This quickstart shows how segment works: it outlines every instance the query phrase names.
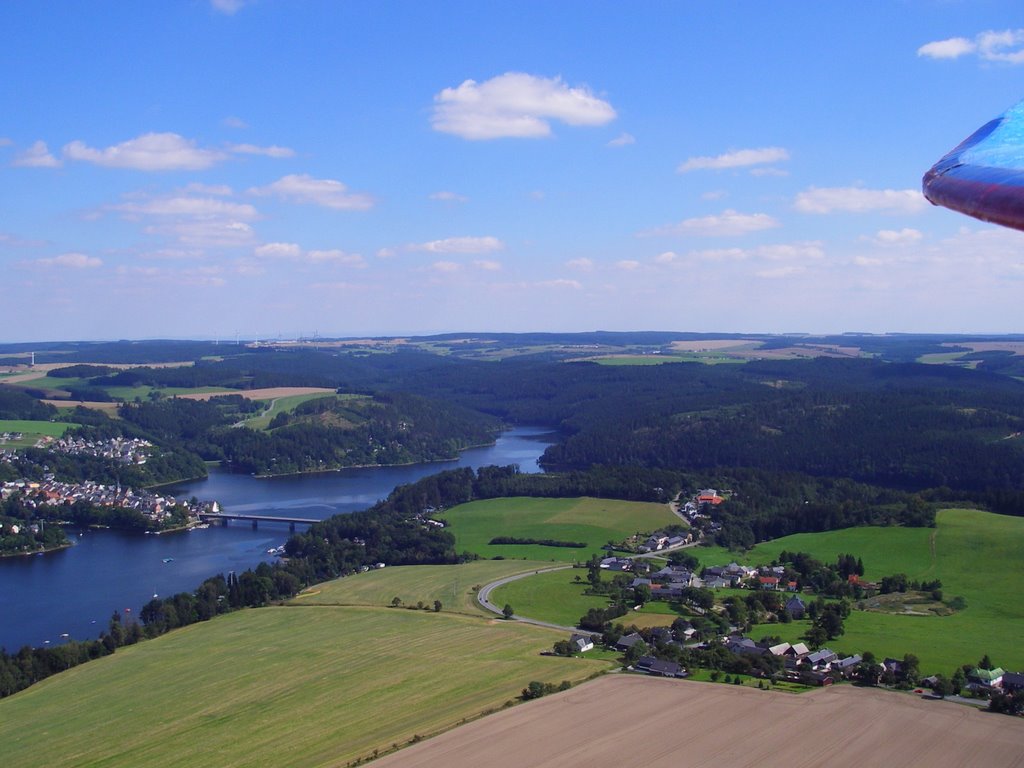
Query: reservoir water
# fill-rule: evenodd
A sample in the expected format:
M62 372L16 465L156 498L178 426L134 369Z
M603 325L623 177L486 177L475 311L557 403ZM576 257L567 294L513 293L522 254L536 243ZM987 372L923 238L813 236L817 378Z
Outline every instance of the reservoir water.
M263 523L254 531L248 523L238 523L158 536L99 530L67 530L75 546L40 556L0 558L0 646L12 653L24 645L41 646L59 644L65 635L75 639L93 639L105 628L114 609L130 617L155 595L165 596L194 589L207 577L231 571L239 572L273 558L266 550L284 543L289 534L287 524ZM394 487L449 468L517 464L522 472L540 472L537 460L552 441L547 429L519 428L503 433L493 446L465 450L456 461L391 467L349 469L334 472L261 479L214 469L208 478L167 487L168 492L178 497L220 501L224 511L323 519L335 514L362 510L388 495Z

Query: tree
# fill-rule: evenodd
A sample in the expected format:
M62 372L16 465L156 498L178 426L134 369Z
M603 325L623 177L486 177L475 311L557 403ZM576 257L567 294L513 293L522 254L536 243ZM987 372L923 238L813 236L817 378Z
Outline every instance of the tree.
M987 652L978 663L978 668L986 670L993 670L993 664Z
M402 601L400 597L396 596L392 598L391 605L393 607L398 607L402 605Z
M637 604L642 605L650 601L652 596L651 588L645 584L640 584L634 588L634 594Z
M954 694L954 686L952 682L943 675L938 675L935 683L933 686L934 693L942 698Z
M512 619L514 615L514 611L510 604L506 603L502 609L502 613L505 619L508 620Z
M554 655L569 657L573 655L573 648L571 642L563 639L555 642L553 648Z
M435 599L433 603L433 608L434 612L440 612L442 609L442 604L440 600Z
M966 683L966 678L964 670L959 666L954 672L950 680L953 694L959 694L965 685Z

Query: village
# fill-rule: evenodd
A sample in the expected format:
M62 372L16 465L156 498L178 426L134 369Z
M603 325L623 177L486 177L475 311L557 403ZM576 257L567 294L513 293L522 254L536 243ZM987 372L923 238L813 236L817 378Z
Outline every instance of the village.
M220 512L219 505L216 501L199 502L132 488L100 484L92 481L73 483L56 481L51 476L40 481L24 479L3 482L0 486L0 501L6 501L17 494L25 508L36 509L42 506L69 506L81 502L97 507L123 509L137 512L153 523L153 528L159 528L172 518L172 510L184 517L186 526L198 524L200 514Z

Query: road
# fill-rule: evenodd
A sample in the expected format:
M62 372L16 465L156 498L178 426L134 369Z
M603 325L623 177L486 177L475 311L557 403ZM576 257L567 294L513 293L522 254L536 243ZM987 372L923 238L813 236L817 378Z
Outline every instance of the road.
M499 607L490 601L490 594L494 589L514 581L542 573L572 569L571 564L547 568L506 577L484 585L477 594L477 600L481 606L487 610L499 615L503 615L502 607ZM575 632L580 631L575 627L564 626L532 619L513 614L512 619L534 625L569 632Z

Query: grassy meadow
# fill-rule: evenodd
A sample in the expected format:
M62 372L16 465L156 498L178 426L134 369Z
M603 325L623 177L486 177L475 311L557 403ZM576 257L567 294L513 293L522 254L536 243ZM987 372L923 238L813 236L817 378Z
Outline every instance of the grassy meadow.
M443 730L514 700L529 681L579 681L610 667L607 662L538 655L562 634L518 623L433 612L320 605L247 610L182 629L48 679L0 703L0 735L6 768L84 765L129 766L133 768L208 765L338 766Z
M3 447L17 447L32 446L42 437L61 437L68 429L79 425L67 422L56 422L37 420L0 420L0 432L19 432L23 435L21 439L3 443Z
M332 392L284 396L272 399L269 406L265 411L242 422L243 426L258 430L267 430L272 419L280 413L290 413L299 405L310 400L326 397L338 397Z
M456 551L469 551L486 558L498 556L531 560L564 562L585 561L609 541L619 542L638 532L651 532L661 527L680 522L667 505L591 498L557 499L516 497L471 502L439 513L438 517L448 522L450 531L456 537ZM498 535L511 537L586 542L587 548L554 547L539 545L489 545L489 540Z
M591 608L605 608L610 603L606 597L585 595L587 573L585 569L568 569L540 574L511 582L495 589L490 596L491 602L498 606L510 604L517 615L565 626L575 626L581 617ZM584 583L574 582L578 574ZM659 626L671 622L671 618L666 622L659 622Z
M293 600L293 604L390 606L394 597L400 597L404 605L414 605L419 601L432 607L434 600L440 600L445 611L492 616L490 612L480 607L476 600L478 588L492 581L508 576L550 566L550 563L515 560L484 560L455 565L434 565L389 567L320 584L302 593Z

